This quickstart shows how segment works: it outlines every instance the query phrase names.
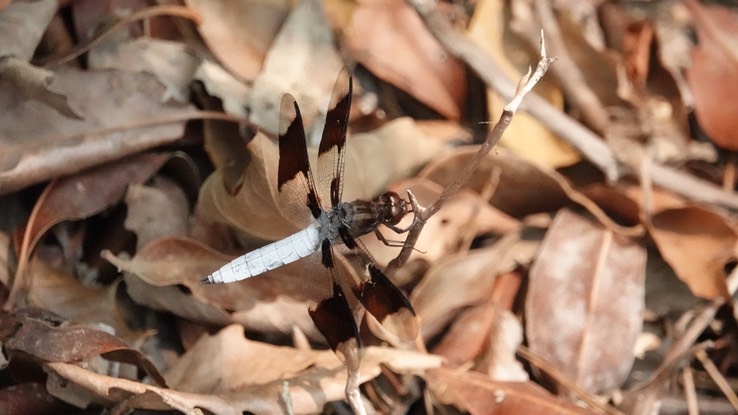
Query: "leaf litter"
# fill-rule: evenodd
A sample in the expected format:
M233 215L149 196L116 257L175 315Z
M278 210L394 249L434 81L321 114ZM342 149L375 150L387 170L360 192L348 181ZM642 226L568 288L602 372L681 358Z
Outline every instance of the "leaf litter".
M200 279L232 258L303 227L279 205L276 189L278 103L283 93L293 93L303 110L311 137L320 133L333 79L344 63L355 71L355 85L348 146L344 199L368 198L387 189L414 191L422 205L432 204L474 158L468 139L480 144L528 66L534 66L540 28L558 61L534 92L523 101L499 147L480 161L472 176L411 242L415 249L391 277L409 297L420 319L420 334L414 343L386 342L370 318L360 327L364 344L358 378L364 408L385 413L465 412L476 414L551 413L736 413L735 395L728 390L738 376L735 307L736 274L735 119L729 92L735 90L734 7L696 2L592 3L488 0L478 3L368 2L196 2L147 10L145 2L0 2L0 107L4 108L0 130L0 247L1 345L0 406L35 413L120 413L170 409L185 413L318 413L344 410L348 377L341 361L325 345L304 307L311 293L298 281L305 265L294 264L237 284L203 287ZM369 235L362 240L383 269L401 252ZM399 242L407 237L384 230L384 235Z

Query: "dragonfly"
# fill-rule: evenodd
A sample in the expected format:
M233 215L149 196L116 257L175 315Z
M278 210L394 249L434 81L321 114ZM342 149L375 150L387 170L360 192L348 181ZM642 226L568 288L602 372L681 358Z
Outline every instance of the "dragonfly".
M372 200L342 201L343 179L347 133L352 94L352 74L345 66L338 75L331 97L320 144L318 149L317 176L313 176L308 156L305 131L298 104L291 95L285 94L281 100L279 130L279 159L277 188L280 199L297 206L307 221L304 229L285 238L252 251L231 261L205 278L204 283L227 283L247 279L307 257L318 263L302 276L315 297L308 300L308 310L311 318L330 346L336 352L354 339L360 345L359 330L344 289L350 290L363 307L394 335L405 340L415 339L418 331L415 311L407 298L376 265L357 238L373 231L383 242L388 243L379 230L380 224L402 233L397 224L411 209L410 204L396 193L388 190ZM360 259L361 269L357 276L346 270L346 266L339 266L338 256L345 253Z

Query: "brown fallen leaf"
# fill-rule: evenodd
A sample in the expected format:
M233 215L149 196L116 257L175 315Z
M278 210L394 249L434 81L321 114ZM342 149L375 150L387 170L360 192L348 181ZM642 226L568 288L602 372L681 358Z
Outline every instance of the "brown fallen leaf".
M644 286L646 250L636 242L606 229L589 219L565 209L557 214L548 231L530 273L530 279L525 308L527 338L531 350L553 364L582 388L593 393L608 393L621 385L633 365L635 341L641 332L645 290Z
M734 98L734 93L738 88L738 46L735 41L738 31L736 24L738 13L726 7L715 5L709 7L703 6L695 0L689 0L684 2L690 11L699 42L692 52L692 64L687 73L687 79L694 97L694 110L701 127L714 142L721 147L731 150L738 150L738 123L735 116L738 112L738 104Z
M464 365L470 362L475 362L478 371L489 375L491 379L498 381L525 381L529 380L528 374L516 359L516 350L523 340L523 329L521 324L511 312L503 309L493 301L487 301L479 305L474 306L466 310L453 322L451 327L433 352L446 358L448 363L456 367Z
M378 77L394 85L450 120L458 120L461 115L461 108L466 97L466 76L462 63L446 51L430 33L414 10L405 1L393 0L373 0L359 3L352 11L352 17L348 27L343 28L346 45L353 57Z
M112 329L114 334L130 344L141 339L142 333L131 330L125 319L125 315L117 299L117 292L120 286L117 282L103 288L92 288L84 286L78 279L73 276L52 268L37 256L31 260L29 271L29 279L31 283L31 288L29 292L29 303L36 307L49 310L69 320L80 324L97 325L106 325Z
M310 139L317 136L316 132L321 130L328 100L337 76L344 64L336 48L332 32L323 12L322 0L307 0L298 3L288 16L270 47L262 70L254 81L249 102L250 120L272 134L277 134L280 103L283 94L291 93L299 104L309 142L318 145ZM306 76L311 80L307 83Z
M63 221L83 219L98 213L119 201L130 183L140 183L149 179L166 162L168 154L142 154L114 163L91 169L80 174L53 182L47 186L44 192L37 201L23 235L23 240L18 256L19 263L13 284L8 306L25 303L28 287L24 274L32 252L41 236L53 226Z
M6 387L0 390L0 406L6 414L22 414L51 415L66 412L63 404L48 393L44 384L38 383L20 383L13 386Z
M95 70L108 69L116 69L134 73L141 72L146 72L154 74L159 82L167 88L161 102L172 100L182 103L189 102L190 88L194 73L201 63L201 59L196 55L192 49L182 43L145 37L133 39L110 40L92 49L88 54L88 67Z
M412 292L410 299L421 323L421 333L425 339L429 339L438 334L464 307L481 303L488 298L497 276L501 272L511 265L505 260L508 252L515 247L516 238L508 237L490 247L473 251L468 254L462 254L450 255L436 262Z
M67 98L69 106L84 119L67 117L45 102L31 100L19 101L11 94L0 94L0 107L8 109L0 113L0 194L6 194L36 183L67 175L177 140L182 136L184 129L183 115L192 111L192 106L161 102L166 90L152 75L144 73L130 73L119 71L83 71L61 66L55 73L49 88Z
M300 350L253 341L244 337L243 326L231 325L212 336L205 336L167 373L166 378L173 388L191 393L211 393L222 396L235 396L248 397L244 388L249 386L274 384L280 381L302 385L298 380L308 381L309 388L322 388L326 400L341 399L345 385L345 370L342 363L331 350ZM382 373L379 365L384 364L401 373L417 372L440 365L441 357L415 352L379 347L365 348L361 362L360 375L362 383ZM296 402L292 396L296 411L304 410L304 403Z
M485 375L473 372L461 372L457 370L443 368L429 371L425 376L429 387L436 399L443 403L451 404L473 415L541 414L562 415L581 415L598 413L591 410L583 408L551 395L541 387L531 382L510 382L494 381Z
M3 336L3 345L11 352L21 352L32 356L44 362L77 362L86 360L96 356L115 361L133 364L142 369L156 382L161 385L166 385L165 380L153 364L143 354L127 345L118 338L110 334L85 325L73 325L59 326L43 316L17 314L13 315L6 314L2 317L3 323L6 327L14 326L15 330L7 336Z
M484 158L466 185L480 193L490 178L494 169L500 169L500 179L490 202L493 206L514 217L521 218L533 213L540 212L554 211L567 203L567 197L556 180L550 177L549 173L520 157L505 151L496 151ZM455 179L477 150L474 146L462 147L433 160L425 166L418 176L429 179L443 186L447 185Z
M127 213L124 225L126 229L135 233L137 237L136 244L140 247L151 241L161 238L172 236L183 236L187 235L188 222L190 214L188 200L182 189L177 184L163 176L155 176L151 185L131 184L126 192L125 201L127 208Z
M495 154L485 157L465 186L480 192L491 178L495 170L499 170L499 181L496 185L490 203L496 208L516 218L521 218L533 213L554 211L568 204L575 203L585 208L603 224L621 234L636 236L643 234L643 228L638 224L626 226L620 224L585 194L574 188L569 179L556 171L547 169L506 151L500 151ZM448 185L466 165L477 149L470 146L449 153L430 162L418 175L443 185Z
M210 50L227 69L243 80L252 81L256 78L262 68L263 61L273 41L289 12L290 4L285 2L265 0L253 0L229 2L217 2L197 0L186 0L185 4L200 13L203 18L203 23L198 27L198 31L207 44Z
M69 386L63 387L65 382L80 386L94 397L133 408L158 410L175 409L191 414L198 408L220 414L240 414L244 412L267 414L283 412L285 403L280 396L288 397L295 414L318 413L327 402L344 398L347 371L331 350L308 351L276 346L249 340L244 337L242 327L232 324L213 336L205 336L180 361L179 365L171 370L167 376L174 389L165 389L136 382L93 373L75 365L62 363L47 364L53 375L50 381L50 390L62 399L75 399L79 397L64 392ZM385 365L401 373L418 373L440 366L441 359L437 356L416 352L377 347L365 348L361 366L360 383L370 380L381 374L381 365Z
M729 298L724 267L732 259L736 258L736 246L737 236L734 226L726 218L711 210L695 206L689 206L681 208L666 209L652 216L649 226L649 232L663 257L682 281L687 284L694 295L708 299Z

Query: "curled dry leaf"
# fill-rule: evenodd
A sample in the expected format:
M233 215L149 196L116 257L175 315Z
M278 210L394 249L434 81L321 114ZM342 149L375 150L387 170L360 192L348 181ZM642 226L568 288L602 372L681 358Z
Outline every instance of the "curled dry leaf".
M473 372L462 372L445 368L429 371L426 376L428 385L437 400L443 403L451 404L474 415L539 414L564 415L578 415L593 414L597 412L583 408L551 395L546 390L531 382L509 382L495 381L484 375Z
M538 212L554 211L567 203L566 196L555 179L551 178L551 172L545 171L524 159L504 151L496 151L484 158L466 185L479 193L493 175L493 169L500 169L500 179L491 200L491 204L509 215L519 218ZM427 178L443 186L448 185L469 162L478 149L474 147L465 147L449 153L444 157L437 158L423 168L418 177Z
M156 382L161 385L166 385L164 379L153 364L140 352L131 348L118 338L105 332L97 330L89 326L81 325L56 326L39 318L20 315L4 315L3 322L6 327L15 326L15 330L2 340L4 347L13 352L21 352L32 356L46 362L74 362L83 361L98 356L115 361L133 364L142 369Z
M332 351L301 350L253 341L245 338L241 326L231 325L212 336L205 336L190 350L186 353L175 367L167 373L167 379L173 388L189 393L208 393L218 395L232 402L237 409L266 413L266 409L255 410L257 402L272 400L271 407L278 407L278 394L283 382L287 383L295 413L307 413L319 411L326 402L343 398L346 381L346 372L343 365ZM402 373L417 373L440 366L441 360L438 356L379 347L370 347L364 350L360 373L360 382L368 381L381 373L380 365L385 365Z
M186 392L175 389L166 389L128 380L96 374L73 364L59 363L48 364L51 374L48 387L55 395L79 405L79 391L70 396L70 383L84 389L94 398L101 399L109 403L123 403L127 407L137 409L164 410L175 409L185 413L198 413L199 408L215 414L234 415L245 413L268 414L284 412L284 402L280 399L286 386L294 414L309 414L321 412L326 403L343 398L346 381L346 370L332 351L304 351L262 344L244 339L241 327L231 326L215 335L216 339L204 338L200 341L209 344L205 349L214 353L220 353L218 346L223 344L240 345L231 356L231 360L250 365L261 363L277 366L278 359L269 357L274 356L291 361L313 360L313 366L294 375L289 368L284 368L286 375L266 384L243 384L236 390L231 389L220 394ZM440 358L422 353L375 347L368 347L364 353L360 382L371 380L381 373L381 365L386 365L404 372L418 372L440 366ZM188 366L188 370L201 374L208 380L212 379L208 371L212 368L212 359L217 359L217 355L207 359L186 357L183 361L197 366ZM190 376L187 386L197 388L204 386L197 384L197 376ZM258 376L242 370L232 380L238 380L239 375ZM216 364L214 372L223 368ZM177 379L172 376L170 380L176 384ZM235 367L231 366L229 372L234 373Z
M649 231L662 256L682 281L687 284L694 295L708 299L729 298L724 267L730 260L736 258L736 246L737 236L734 228L722 215L700 207L692 206L663 210L652 217L649 226Z
M11 94L0 94L0 107L8 109L0 113L0 194L6 194L36 183L70 174L174 141L183 135L184 121L172 121L190 111L192 106L161 102L167 90L151 74L116 71L82 71L63 66L55 74L49 87L67 98L72 109L85 119L68 118L47 103L31 100L16 101L16 97Z
M132 72L146 72L154 74L159 82L167 88L161 101L165 102L171 99L181 103L188 102L190 92L189 88L195 72L201 63L201 59L195 55L192 49L181 43L145 37L122 42L109 41L92 49L88 56L88 65L90 69L117 69Z
M413 291L410 299L421 323L421 333L427 339L431 338L440 332L463 307L481 303L489 297L496 278L499 272L509 265L503 259L510 250L514 248L517 239L513 237L503 238L494 246L474 251L468 254L459 254L440 259L428 272L423 279Z
M212 52L228 70L244 80L253 81L261 70L264 58L271 44L289 11L290 3L282 0L253 0L224 2L220 1L186 0L185 4L200 13L204 19L198 30Z
M484 158L466 185L480 192L492 177L495 170L499 170L500 177L491 200L493 206L512 216L520 218L534 213L554 211L573 202L585 208L607 227L621 233L629 235L641 235L642 229L638 224L630 227L621 225L609 217L603 209L581 192L574 188L567 178L555 171L541 167L509 152L500 151ZM469 162L478 149L468 147L449 153L446 157L438 158L426 166L417 176L429 179L443 185L448 185Z
M241 411L236 410L231 404L218 397L210 395L200 395L185 393L124 379L98 374L74 364L66 363L48 363L49 377L47 388L54 396L78 407L85 407L92 402L104 402L112 404L125 402L126 407L137 409L164 410L175 409L187 414L195 414L195 408L201 408L213 413L228 415L242 415Z
M128 189L126 196L127 215L124 226L136 234L138 248L156 239L171 236L186 236L189 216L189 204L185 193L177 184L163 176L156 176L151 185L132 184Z
M285 212L279 202L276 183L278 160L277 144L262 134L257 134L247 147L251 162L246 166L243 183L238 193L231 195L222 183L221 172L217 171L206 180L201 190L198 209L202 215L219 222L223 222L240 230L249 236L263 240L273 240L287 236L303 228L306 224ZM395 120L368 134L358 134L347 138L346 161L343 200L368 199L385 190L390 182L409 175L441 151L441 145L418 129L412 120L405 118ZM315 157L316 151L312 148L310 155Z
M308 368L316 365L325 369L333 370L343 366L332 351L299 350L288 347L280 347L250 340L244 337L244 328L239 325L230 325L212 336L203 336L191 349L187 351L173 368L166 373L166 378L171 387L186 392L220 394L236 390L246 385L263 384L296 376Z
M57 314L71 321L82 324L97 325L104 325L112 329L114 334L130 344L140 339L142 333L137 333L131 330L125 320L124 312L120 308L116 294L119 287L119 283L114 283L104 288L92 288L82 285L77 278L50 267L42 260L37 257L31 260L28 277L32 287L29 292L29 303L36 307L48 310L52 310Z
M397 0L389 1L374 0L361 2L354 8L349 26L345 28L345 40L347 48L354 58L378 77L396 86L448 119L457 120L461 117L461 108L466 97L466 78L463 64L443 48L427 29L420 18L406 2Z
M14 57L26 62L30 61L49 23L57 11L57 2L53 0L44 0L30 3L24 2L17 2L3 9L0 18L0 59Z
M731 150L738 150L738 123L735 116L738 112L738 103L735 99L735 92L738 88L738 45L735 40L738 35L738 13L726 7L717 5L708 7L702 6L695 0L691 0L684 2L690 10L699 43L692 51L693 64L687 73L687 80L692 89L696 115L701 127L714 142L721 147Z
M446 358L448 362L455 366L460 366L472 361L479 360L477 365L480 372L488 374L491 379L498 381L526 381L530 378L516 358L516 351L523 339L523 329L521 324L511 312L503 309L493 301L486 301L467 310L455 321L438 346L434 349L434 353L438 354Z
M531 350L553 364L566 375L584 389L593 393L609 392L620 386L631 368L634 358L633 349L642 327L642 315L644 307L644 286L646 251L636 242L606 229L590 220L568 210L561 210L553 221L543 242L537 259L530 272L530 281L526 301L526 333Z
M24 303L28 287L24 277L25 269L31 254L39 238L53 226L63 221L83 219L98 213L118 202L122 197L129 183L141 183L149 179L164 163L169 157L165 154L142 154L117 162L93 168L80 174L53 182L47 186L44 192L37 201L34 210L23 235L23 241L19 254L19 265L13 285L10 303Z
M62 408L58 400L56 400L48 392L44 384L38 383L20 383L16 385L4 388L0 392L0 406L6 414L36 414L40 415L60 413L67 408Z

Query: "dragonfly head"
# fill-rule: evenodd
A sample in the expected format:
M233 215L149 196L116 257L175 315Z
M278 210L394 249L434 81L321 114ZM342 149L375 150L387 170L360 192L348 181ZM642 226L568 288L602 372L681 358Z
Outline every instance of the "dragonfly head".
M379 220L383 223L389 225L397 225L408 212L409 203L401 198L396 192L388 191L379 196L375 201L376 217Z

